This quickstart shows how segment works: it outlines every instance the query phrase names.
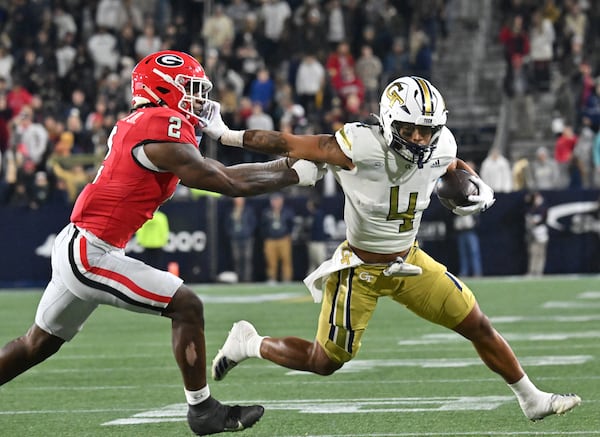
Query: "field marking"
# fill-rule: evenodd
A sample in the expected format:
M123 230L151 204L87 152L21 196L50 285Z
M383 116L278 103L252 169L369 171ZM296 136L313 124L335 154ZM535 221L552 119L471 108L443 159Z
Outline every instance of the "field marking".
M204 303L215 304L224 304L255 303L260 303L278 301L282 301L307 296L307 293L299 292L282 292L278 293L260 294L242 295L220 296L205 295L197 293Z
M578 332L531 333L524 334L518 333L509 333L503 332L502 335L507 341L563 341L573 339L595 339L600 338L600 331L580 331ZM417 339L402 340L398 341L397 345L418 345L445 344L449 342L462 343L467 342L467 340L453 332L444 333L426 334Z
M459 359L450 358L450 359L382 359L365 360L355 359L349 362L336 372L337 374L344 373L357 373L378 368L399 367L442 368L461 368L475 366L481 366L482 362L479 358ZM522 365L527 366L551 366L583 364L593 360L595 357L588 355L566 355L564 356L547 356L521 357L519 360ZM286 372L286 375L302 375L308 372L294 370Z
M421 432L373 434L374 433L364 434L352 434L352 437L440 437L447 436L451 437L464 436L517 436L521 435L528 436L548 436L555 435L559 436L582 435L586 436L593 435L600 435L600 431L545 431L541 432L521 431L510 432L510 431L483 431L455 432L441 432L430 433L426 432L422 433ZM347 434L301 434L303 435L289 436L290 437L347 437Z
M600 291L586 291L584 292L583 292L578 295L577 296L578 299L600 299Z
M339 399L318 399L266 400L256 400L234 401L240 404L250 404L261 403L267 410L294 411L303 414L337 414L392 413L470 411L491 411L505 404L515 402L514 396L455 396L451 397L431 397L425 398L413 397ZM123 425L131 425L160 422L186 420L187 404L171 404L158 409L141 412L129 417L114 420L101 424L106 426Z
M596 314L589 314L587 315L575 315L565 316L561 315L553 316L503 316L489 317L493 324L499 323L503 323L544 322L574 323L598 321L600 320L600 315Z
M549 301L542 304L542 308L547 309L579 309L588 310L594 308L600 308L600 303L581 302L565 301Z
M371 386L380 385L390 386L391 385L437 384L472 383L489 383L496 384L502 380L498 377L480 378L464 378L412 379L403 378L401 379L388 379L374 380L368 379L360 381L338 378L325 380L320 378L312 381L309 380L299 381L296 378L277 381L277 385L338 385L367 385ZM80 386L70 387L62 385L58 386L20 387L14 389L15 391L24 392L38 392L49 391L53 392L66 391L89 391L116 390L138 390L141 388L164 389L170 389L177 390L182 386L177 383L166 383L164 384L143 384L135 386L123 386L119 385L111 386ZM564 382L564 376L536 376L535 381L559 381ZM569 381L583 380L585 381L600 380L600 375L593 376L569 377ZM230 386L235 387L239 387L239 382L234 380L228 381L218 382L219 386L225 387ZM247 385L265 385L264 381L256 380L244 383ZM13 390L9 387L1 387L0 392ZM586 403L591 402L600 402L586 399ZM257 369L259 366L244 366ZM311 376L310 372L305 375Z

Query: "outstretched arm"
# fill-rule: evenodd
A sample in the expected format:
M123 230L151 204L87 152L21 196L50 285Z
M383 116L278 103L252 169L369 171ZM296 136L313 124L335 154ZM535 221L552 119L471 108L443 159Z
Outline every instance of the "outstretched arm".
M200 118L203 132L212 138L228 146L242 147L250 150L268 154L275 154L292 158L305 159L317 162L336 165L346 169L354 168L353 163L341 150L334 135L295 135L276 131L258 130L248 130L244 131L230 130L223 121L220 114L220 103L208 100L203 105L203 113Z
M303 159L336 165L346 169L350 169L354 167L353 162L342 152L334 135L295 135L276 131L256 130L246 130L243 135L243 147L250 150L264 153L281 155L293 158Z
M171 172L180 178L183 185L215 192L234 197L245 197L279 190L284 187L300 183L304 185L310 185L312 179L313 184L317 177L317 168L311 163L300 161L289 167L286 159L261 163L242 164L228 167L215 160L203 157L194 145L177 143L152 143L144 145L144 150L149 160L161 170Z

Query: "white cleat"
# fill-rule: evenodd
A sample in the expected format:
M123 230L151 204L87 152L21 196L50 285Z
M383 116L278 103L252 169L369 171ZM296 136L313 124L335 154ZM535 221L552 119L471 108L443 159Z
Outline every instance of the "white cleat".
M559 415L563 414L571 410L581 404L581 399L578 395L570 393L571 394L553 394L550 396L546 405L539 405L534 408L527 409L527 411L523 410L526 416L533 421L538 421L543 419L548 416L556 414Z
M242 320L234 323L225 342L222 347L218 352L212 363L212 376L214 380L218 381L223 379L229 371L242 361L250 357L248 353L248 344L253 338L258 337L258 333L251 323Z

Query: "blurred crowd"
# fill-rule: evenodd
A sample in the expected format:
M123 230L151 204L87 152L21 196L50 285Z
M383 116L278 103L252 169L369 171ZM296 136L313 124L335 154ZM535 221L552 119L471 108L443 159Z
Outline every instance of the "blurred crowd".
M214 85L211 98L222 102L223 117L230 126L238 129L257 128L287 130L295 132L333 132L342 122L360 119L378 110L380 84L407 73L430 77L436 40L446 32L444 13L447 0L394 1L388 0L236 0L205 2L190 0L0 0L0 150L2 154L0 176L0 204L33 208L48 202L72 203L80 190L93 176L107 149L107 138L114 121L128 112L130 101L130 72L137 61L149 53L163 49L187 51L201 62ZM219 148L214 156L227 164L270 158L227 148Z
M107 150L108 136L115 120L127 114L130 104L130 73L136 62L147 54L163 49L187 51L201 62L214 85L211 98L221 102L224 120L233 129L274 129L296 133L333 132L345 122L366 119L371 112L377 113L380 87L396 77L413 74L430 78L438 56L439 42L451 32L449 17L470 0L229 0L206 2L183 0L0 0L0 205L33 208L45 203L71 204L84 185L92 180ZM498 43L504 45L507 63L505 92L516 99L523 95L525 114L535 112L535 93L557 92L554 127L557 132L557 151L544 150L549 161L556 161L560 173L556 188L572 185L597 186L600 166L600 88L598 59L588 56L598 45L600 29L592 24L600 7L587 0L496 0L503 18ZM509 163L512 189L523 189L516 180L528 181L532 188L543 188L536 180L551 170L537 170L535 161ZM206 151L226 164L271 158L236 148L221 147ZM562 79L555 92L551 80L551 70L557 67ZM499 153L492 150L489 161Z
M523 190L529 191L574 188L600 188L600 50L600 2L585 0L502 0L498 3L502 19L497 41L503 46L506 65L503 89L513 105L513 137L535 139L539 144L534 153L511 162L499 149L492 149L481 165L482 178L498 191L504 192ZM545 119L545 112L552 113L547 125L540 125L536 120Z

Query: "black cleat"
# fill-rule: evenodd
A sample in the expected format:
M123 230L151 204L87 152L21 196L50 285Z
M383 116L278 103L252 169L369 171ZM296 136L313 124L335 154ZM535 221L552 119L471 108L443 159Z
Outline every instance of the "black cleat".
M260 405L246 406L230 406L224 405L212 397L198 405L193 406L189 405L187 417L189 426L194 433L199 436L225 432L234 432L243 430L252 427L262 416L264 412L264 408Z

